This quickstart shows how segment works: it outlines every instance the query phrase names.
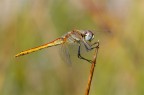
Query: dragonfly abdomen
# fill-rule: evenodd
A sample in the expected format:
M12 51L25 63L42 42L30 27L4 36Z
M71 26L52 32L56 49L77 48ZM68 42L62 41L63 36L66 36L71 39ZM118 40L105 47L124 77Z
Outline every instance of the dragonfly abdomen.
M64 43L64 39L63 38L59 38L55 40L46 44L33 48L23 51L15 55L15 57L17 57L31 53L39 50L53 46L59 45Z

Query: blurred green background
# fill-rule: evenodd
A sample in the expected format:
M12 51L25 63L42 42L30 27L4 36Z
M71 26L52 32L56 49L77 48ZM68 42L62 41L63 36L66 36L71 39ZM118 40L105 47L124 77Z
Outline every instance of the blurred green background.
M73 60L74 61L72 65L68 65L62 61L59 51L60 46L50 48L43 50L18 58L14 58L14 55L23 50L28 49L32 47L38 46L53 40L74 29L86 30L87 29L94 31L95 35L95 41L99 39L100 41L100 46L97 63L94 75L90 92L90 95L144 95L144 0L0 0L0 69L0 94L3 95L84 95L87 83L90 67L91 65L88 63L75 57ZM94 52L90 52L90 54L86 57L92 58Z

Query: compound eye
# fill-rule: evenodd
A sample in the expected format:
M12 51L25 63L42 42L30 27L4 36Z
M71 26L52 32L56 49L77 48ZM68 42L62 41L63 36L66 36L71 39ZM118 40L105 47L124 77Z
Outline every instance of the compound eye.
M88 31L88 32L85 33L85 40L87 41L91 41L94 37L93 33Z

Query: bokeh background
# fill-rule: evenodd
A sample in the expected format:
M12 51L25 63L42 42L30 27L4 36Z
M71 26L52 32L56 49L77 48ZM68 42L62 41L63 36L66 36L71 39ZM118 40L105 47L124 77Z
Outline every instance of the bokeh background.
M50 48L43 50L18 58L14 58L15 54L23 50L33 47L41 45L61 36L67 32L76 29L80 29L84 30L88 29L94 31L95 35L95 41L99 39L100 41L100 46L97 63L94 75L90 92L90 95L144 95L144 0L0 0L0 69L0 95L84 95L87 83L90 68L90 64L73 56L73 52L71 52L74 61L72 65L68 65L61 59L59 51L60 46ZM93 50L88 56L87 53L82 54L88 58L92 58L93 54Z

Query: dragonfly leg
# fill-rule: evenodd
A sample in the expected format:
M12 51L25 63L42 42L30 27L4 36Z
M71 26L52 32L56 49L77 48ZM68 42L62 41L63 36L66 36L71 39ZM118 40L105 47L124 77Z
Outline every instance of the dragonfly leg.
M80 53L81 49L81 45L79 45L78 50L78 58L85 60L91 63L92 63L92 60L89 60L81 56L81 51Z
M97 42L93 43L92 45L90 45L86 43L84 44L87 51L89 51L95 48L99 48L99 42ZM95 45L97 46L94 46Z
M96 42L91 45L91 50L95 48L99 48L99 42ZM94 46L95 45L97 46ZM92 47L93 46L95 47Z

